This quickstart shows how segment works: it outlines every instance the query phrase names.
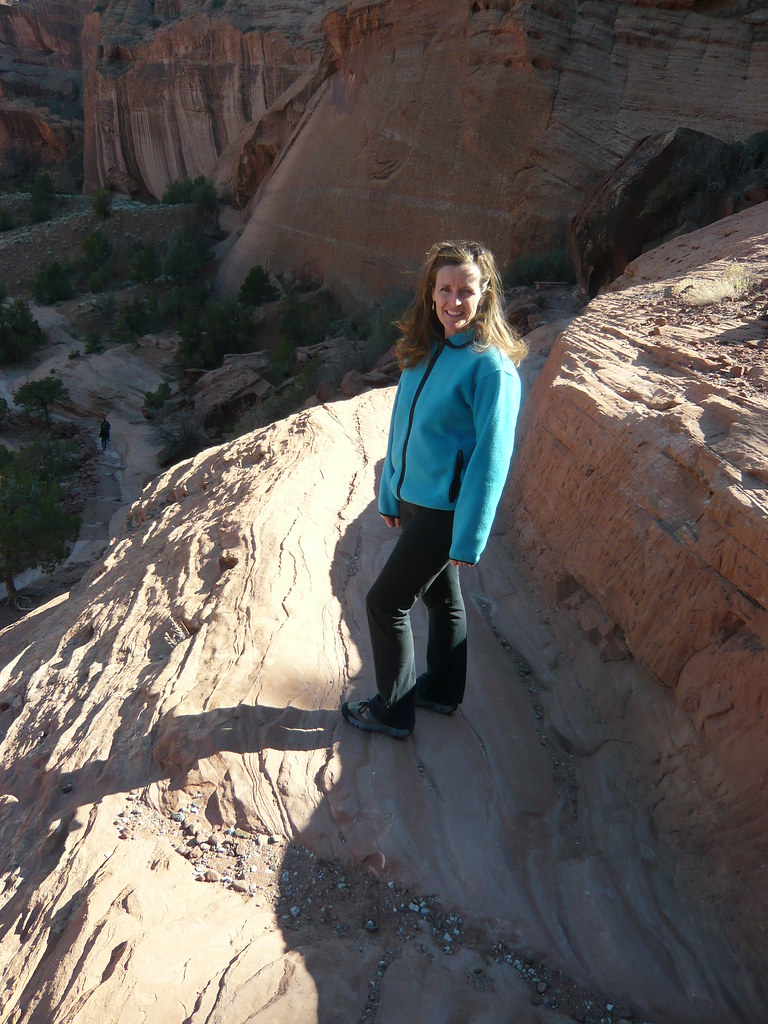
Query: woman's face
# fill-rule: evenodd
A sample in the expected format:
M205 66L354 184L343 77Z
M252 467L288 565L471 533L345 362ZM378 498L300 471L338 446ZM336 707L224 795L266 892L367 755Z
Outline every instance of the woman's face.
M476 314L482 295L481 278L479 268L474 264L443 266L438 270L432 296L438 318L443 327L446 339L464 330L470 325Z

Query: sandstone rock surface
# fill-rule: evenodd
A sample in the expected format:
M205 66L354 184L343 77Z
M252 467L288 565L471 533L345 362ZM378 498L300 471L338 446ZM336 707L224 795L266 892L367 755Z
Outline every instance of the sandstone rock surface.
M751 1023L766 1017L764 833L760 787L765 746L760 697L765 665L765 603L764 402L761 292L747 291L736 305L689 307L687 278L720 279L724 259L764 273L768 226L756 212L717 225L639 261L559 337L527 401L516 471L486 556L465 578L472 635L468 699L453 719L421 713L413 739L402 744L350 730L338 718L339 700L373 690L363 596L393 541L372 502L392 398L391 388L304 412L167 471L147 488L108 552L75 591L0 633L0 837L6 857L0 903L1 1014L9 1022L79 1020L298 1021L403 1020L403 998L425 1022L524 1019L546 1024L616 1011L629 1020L669 1024ZM620 627L632 659L600 660L608 623ZM416 615L416 632L423 649L425 622ZM537 353L553 343L542 327Z
M744 927L743 951L765 964L766 947L761 922L766 910L766 892L759 880L766 854L766 811L763 790L768 764L763 705L768 653L768 208L766 204L669 243L640 258L562 334L532 392L524 414L524 442L508 494L516 544L551 597L604 623L592 638L601 644L613 628L637 660L649 666L670 695L670 729L659 749L658 775L654 780L657 822L698 852L702 886L717 871L751 880L726 898L738 928ZM588 635L592 626L583 618L581 629Z

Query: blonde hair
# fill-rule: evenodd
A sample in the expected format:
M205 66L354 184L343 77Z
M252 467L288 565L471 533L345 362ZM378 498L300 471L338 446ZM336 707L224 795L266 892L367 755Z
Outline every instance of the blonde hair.
M396 347L397 357L401 368L414 366L429 354L431 336L442 329L434 309L432 296L438 270L446 266L476 266L479 272L482 295L477 313L471 325L474 330L473 344L476 349L483 350L493 346L505 353L518 366L527 353L527 345L508 324L504 316L502 301L503 287L493 254L480 243L469 241L445 241L433 245L427 254L422 276L413 302L396 325L401 334Z

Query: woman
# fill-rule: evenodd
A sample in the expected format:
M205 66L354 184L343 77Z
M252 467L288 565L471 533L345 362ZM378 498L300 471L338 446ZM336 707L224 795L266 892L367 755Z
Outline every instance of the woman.
M492 253L476 242L441 242L430 250L415 301L398 325L402 333L396 349L403 372L395 399L379 494L379 511L389 528L403 528L397 544L366 598L378 694L369 700L342 704L342 716L355 727L404 739L413 731L416 706L450 715L463 700L466 672L466 619L457 567L475 565L484 550L509 468L520 401L520 381L516 368L526 353L526 346L511 330L503 316L501 283ZM420 596L429 610L427 670L417 681L409 611Z

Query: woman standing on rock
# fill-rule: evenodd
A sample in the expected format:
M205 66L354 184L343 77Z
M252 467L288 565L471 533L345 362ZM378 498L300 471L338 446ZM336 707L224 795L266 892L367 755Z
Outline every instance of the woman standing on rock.
M366 599L378 694L369 700L342 704L342 715L353 726L403 739L413 731L416 706L451 715L463 700L467 665L466 618L457 567L475 565L485 547L509 468L520 401L520 380L516 369L526 352L525 344L512 332L503 315L501 282L492 254L479 243L458 241L438 243L430 250L416 297L399 326L398 358L403 371L395 399L379 494L379 511L389 528L403 528L397 544ZM417 678L409 611L420 596L429 610L427 672Z

